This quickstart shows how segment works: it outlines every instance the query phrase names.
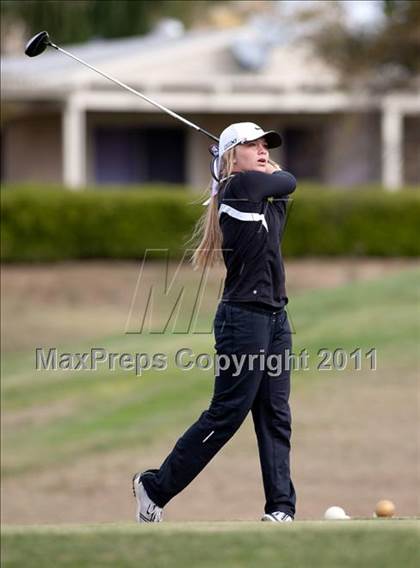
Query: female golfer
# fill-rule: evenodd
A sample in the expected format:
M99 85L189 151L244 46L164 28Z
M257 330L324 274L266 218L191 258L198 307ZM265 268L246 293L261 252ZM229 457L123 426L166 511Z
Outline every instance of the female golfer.
M294 519L296 496L290 473L289 461L291 430L291 415L289 406L290 382L289 355L291 351L291 332L285 307L288 302L285 287L285 276L280 247L284 226L288 195L295 190L296 179L270 161L268 149L281 145L281 136L273 131L264 132L256 123L234 123L222 132L219 143L218 169L220 182L213 187L206 212L200 220L193 235L200 242L192 258L194 266L203 266L214 260L214 256L222 253L227 271L222 299L218 305L214 323L216 357L225 357L215 380L214 391L210 406L180 438L159 469L150 469L134 475L133 489L137 502L137 522L161 522L163 507L192 481L235 433L251 410L257 439L266 501L262 521L289 522ZM238 372L238 366L226 364L234 359L244 362Z

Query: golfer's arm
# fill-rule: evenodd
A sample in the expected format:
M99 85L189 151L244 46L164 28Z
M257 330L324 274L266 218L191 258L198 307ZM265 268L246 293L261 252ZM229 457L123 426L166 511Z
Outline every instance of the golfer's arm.
M245 172L241 174L242 178L241 181L249 198L255 201L261 201L269 197L279 198L284 197L292 193L296 187L296 179L291 173L281 170L275 172L272 174L268 174L260 172Z

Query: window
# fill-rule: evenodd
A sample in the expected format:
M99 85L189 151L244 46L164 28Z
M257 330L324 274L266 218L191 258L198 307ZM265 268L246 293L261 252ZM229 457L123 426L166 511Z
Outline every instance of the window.
M125 184L151 182L185 183L185 133L182 129L170 128L146 128L110 127L97 127L94 132L95 154L95 181L99 184Z
M306 126L294 128L284 128L283 133L285 152L285 168L292 173L299 179L321 180L322 176L323 156L323 128Z

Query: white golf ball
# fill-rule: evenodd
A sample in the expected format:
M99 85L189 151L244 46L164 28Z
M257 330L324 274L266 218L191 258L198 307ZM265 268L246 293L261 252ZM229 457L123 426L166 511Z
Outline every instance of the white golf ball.
M350 519L350 516L347 515L343 508L342 508L338 506L331 506L326 510L324 514L324 518L327 520L343 520Z

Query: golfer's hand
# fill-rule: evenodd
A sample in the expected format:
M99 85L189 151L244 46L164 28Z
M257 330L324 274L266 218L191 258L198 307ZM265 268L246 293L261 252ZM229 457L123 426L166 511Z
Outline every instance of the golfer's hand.
M271 174L276 171L277 171L281 170L280 166L275 162L273 160L269 160L267 163L266 168L266 173Z

